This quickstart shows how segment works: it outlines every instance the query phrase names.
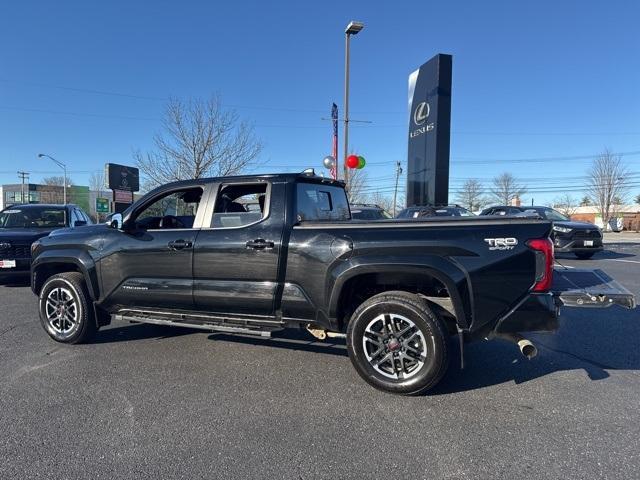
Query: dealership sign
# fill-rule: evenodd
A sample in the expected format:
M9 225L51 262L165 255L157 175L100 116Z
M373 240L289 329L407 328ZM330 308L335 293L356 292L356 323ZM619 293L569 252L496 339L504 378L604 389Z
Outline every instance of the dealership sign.
M139 171L137 168L118 164L109 163L105 165L105 176L108 182L108 188L112 190L120 190L132 192L136 192L139 191Z
M451 55L437 54L409 76L409 115L407 177L407 206L422 205L443 205L448 203L451 91L452 59Z

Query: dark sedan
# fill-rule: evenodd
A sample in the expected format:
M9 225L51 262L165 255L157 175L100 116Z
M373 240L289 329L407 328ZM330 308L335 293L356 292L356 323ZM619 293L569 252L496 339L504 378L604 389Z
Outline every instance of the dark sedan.
M14 205L0 211L0 277L29 273L31 261L31 246L33 242L57 229L92 224L91 220L85 212L75 205L60 205L31 204L27 205Z
M376 205L368 204L351 204L351 214L353 219L358 220L384 220L392 217L382 208Z
M549 207L533 206L528 207L504 206L495 206L483 210L480 215L523 216L535 216L549 220L553 223L551 236L556 253L572 253L581 259L591 258L595 253L603 249L603 237L602 232L596 225L586 222L577 222Z

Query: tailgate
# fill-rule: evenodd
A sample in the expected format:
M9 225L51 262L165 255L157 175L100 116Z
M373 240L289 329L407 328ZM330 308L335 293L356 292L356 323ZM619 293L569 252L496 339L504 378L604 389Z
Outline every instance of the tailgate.
M560 305L568 307L582 307L601 308L618 305L631 309L635 308L636 304L635 296L624 287L601 270L597 269L570 269L554 268L552 292L556 301Z

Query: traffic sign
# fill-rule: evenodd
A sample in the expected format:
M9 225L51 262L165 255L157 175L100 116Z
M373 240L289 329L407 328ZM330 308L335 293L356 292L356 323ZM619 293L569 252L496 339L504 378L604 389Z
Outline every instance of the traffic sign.
M97 197L96 200L96 213L109 213L109 200L110 199Z

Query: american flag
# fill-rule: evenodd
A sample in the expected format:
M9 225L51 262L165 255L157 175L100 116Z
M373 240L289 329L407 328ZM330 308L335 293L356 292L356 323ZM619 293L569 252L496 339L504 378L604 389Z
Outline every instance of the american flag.
M333 134L332 155L335 160L334 165L330 172L333 179L337 179L338 165L338 107L334 102L332 105L331 115L333 127Z

